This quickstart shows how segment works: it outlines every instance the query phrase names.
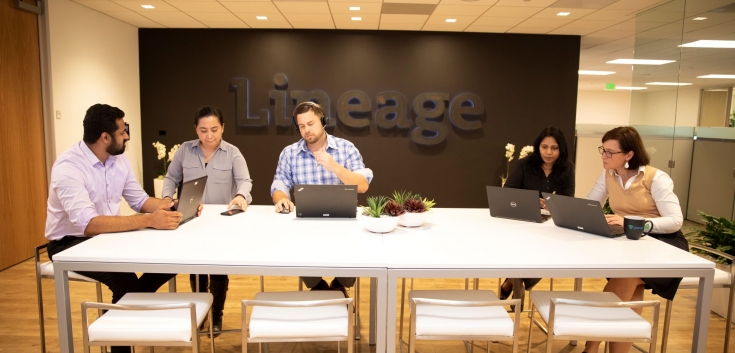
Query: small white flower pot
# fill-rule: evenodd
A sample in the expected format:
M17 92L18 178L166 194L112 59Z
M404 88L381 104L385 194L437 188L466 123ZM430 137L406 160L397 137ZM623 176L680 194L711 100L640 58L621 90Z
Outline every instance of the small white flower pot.
M393 217L384 215L379 218L368 216L364 217L364 224L367 230L371 232L378 233L386 233L390 232L396 228L398 223L398 217Z
M154 197L159 198L159 199L163 197L162 196L163 180L161 179L155 178L154 181Z
M397 218L399 218L399 224L405 227L417 227L423 225L425 222L425 212L419 213L415 213L407 212Z

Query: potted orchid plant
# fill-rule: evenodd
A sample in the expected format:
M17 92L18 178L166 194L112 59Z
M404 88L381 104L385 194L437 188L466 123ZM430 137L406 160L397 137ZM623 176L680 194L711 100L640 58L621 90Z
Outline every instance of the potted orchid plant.
M167 155L166 150L166 146L162 144L158 141L157 141L152 144L157 151L157 159L163 161L163 171L158 173L158 174L154 180L154 193L156 198L161 198L163 185L163 180L167 172L167 168L181 144L175 144L169 151Z

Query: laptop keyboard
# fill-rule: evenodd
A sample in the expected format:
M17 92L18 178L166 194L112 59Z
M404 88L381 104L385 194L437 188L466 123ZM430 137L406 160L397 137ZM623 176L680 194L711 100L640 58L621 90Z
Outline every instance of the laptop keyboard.
M615 237L624 235L625 233L623 226L617 225L609 225L609 229L612 236Z

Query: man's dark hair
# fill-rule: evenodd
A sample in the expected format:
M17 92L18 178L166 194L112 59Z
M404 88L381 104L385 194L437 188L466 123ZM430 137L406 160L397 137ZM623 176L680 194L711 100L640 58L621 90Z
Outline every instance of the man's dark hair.
M198 123L201 118L212 116L216 117L221 125L223 125L223 117L221 112L219 108L212 106L202 106L197 112L195 116L195 126L198 126Z
M103 104L95 104L87 110L83 123L84 130L83 139L87 144L92 144L98 141L102 134L106 132L112 137L113 137L118 128L117 121L125 116L124 112L118 108Z

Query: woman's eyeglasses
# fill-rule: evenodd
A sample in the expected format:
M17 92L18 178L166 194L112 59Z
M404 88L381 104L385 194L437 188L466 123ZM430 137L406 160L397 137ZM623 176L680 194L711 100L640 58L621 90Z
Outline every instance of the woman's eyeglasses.
M606 150L601 146L597 148L600 154L605 156L608 158L613 158L611 157L615 154L620 154L625 152L620 151L618 152L613 152Z

